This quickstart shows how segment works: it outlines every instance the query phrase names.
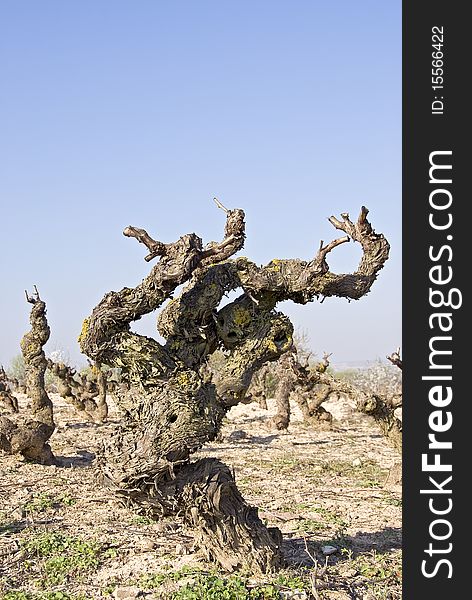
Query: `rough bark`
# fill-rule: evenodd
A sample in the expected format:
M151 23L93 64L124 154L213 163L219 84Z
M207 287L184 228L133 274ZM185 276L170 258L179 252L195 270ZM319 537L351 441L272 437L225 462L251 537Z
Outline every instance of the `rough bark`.
M394 488L402 485L402 461L400 460L394 462L393 466L390 468L388 476L385 483L385 487L390 488ZM400 346L397 350L390 355L386 357L392 364L402 370L402 361L400 351ZM400 396L398 396L396 402L396 407L393 412L395 417L399 423L400 431L402 426L402 405ZM396 447L401 451L402 446L400 437L400 441L398 441Z
M78 375L75 369L62 363L57 363L47 358L47 366L51 373L57 377L58 383L58 394L70 404L86 419L94 422L101 423L107 418L108 412L108 407L106 402L107 380L106 374L98 367L92 366L92 380L85 375Z
M374 418L384 435L389 439L393 446L401 452L402 448L402 422L395 414L402 404L402 397L399 395L389 397L367 392L345 381L333 377L326 373L319 373L319 382L329 387L332 392L344 393L354 399L358 410Z
M168 245L155 240L143 229L128 226L123 234L135 238L150 250L145 259L161 258L147 277L136 287L108 293L84 322L79 340L83 352L96 362L120 368L123 384L116 391L117 402L125 412L125 418L111 439L104 444L100 462L105 481L121 494L142 505L152 505L156 515L164 508L174 514L183 514L196 530L196 539L224 569L249 564L253 571L265 571L282 565L279 544L256 517L257 513L243 502L226 466L214 461L189 462L191 453L217 436L225 411L245 398L253 374L267 362L276 360L292 347L293 328L288 318L275 310L277 302L288 299L304 304L321 296L339 296L357 299L368 292L388 256L389 245L383 236L375 233L367 220L367 211L364 207L356 224L345 214L341 222L332 217L330 222L362 245L363 255L356 273L338 275L330 272L325 257L335 246L350 240L347 236L320 247L316 257L308 262L296 259L273 261L261 268L245 258L229 259L243 245L245 236L244 213L241 209L225 210L227 216L224 240L203 246L201 238L191 233ZM153 311L169 298L158 319L158 331L167 340L164 346L151 338L131 332L130 323ZM225 352L226 361L217 381L212 381L206 360L218 347ZM220 302L226 293L238 288L245 293L219 310ZM172 298L174 290L184 283L184 288L178 297Z
M264 364L263 367L253 374L250 386L246 395L246 399L242 402L248 403L256 401L262 409L267 410L267 393L269 369L268 364Z
M9 412L14 413L18 413L19 409L18 405L18 401L16 397L10 389L10 383L7 375L3 367L0 364L0 408L2 407Z
M95 404L96 408L94 414L95 418L99 423L103 422L107 419L108 415L108 405L106 400L108 387L108 377L106 373L97 365L97 375L96 373L97 379L98 393L95 399Z
M0 449L9 454L15 454L19 453L29 460L43 464L53 464L55 459L48 442L55 428L53 416L53 405L45 389L44 379L47 363L43 348L49 338L50 332L46 316L46 303L40 299L39 294L36 289L33 296L26 295L27 301L32 304L30 316L31 330L25 334L21 341L21 349L25 361L26 377L26 391L31 401L31 416L14 422L0 415Z
M386 357L392 364L396 366L400 369L402 370L402 361L400 353L400 346L397 350L390 355Z
M277 381L275 394L276 406L276 413L269 423L279 430L287 429L289 425L291 416L290 399L296 401L302 413L304 420L314 427L330 427L332 422L332 415L321 404L328 399L331 393L329 386L319 384L317 372L323 373L329 365L329 355L325 354L322 360L313 367L309 367L308 361L304 365L299 361L297 348L293 346L290 352L283 355L275 364L272 369L272 375ZM262 392L256 389L259 396Z
M276 413L271 420L271 425L279 430L284 430L288 428L290 421L290 396L296 384L296 377L292 363L295 361L293 352L288 352L281 357L277 363L277 367L278 381L275 394L276 406Z
M265 572L278 569L284 564L280 551L281 535L278 529L272 528L267 529L259 518L257 509L247 504L237 488L229 468L218 460L210 458L205 458L192 463L163 462L158 472L157 468L150 473L148 478L135 479L132 486L115 488L116 481L108 479L106 463L102 469L105 481L128 500L138 504L146 514L158 518L162 516L178 515L195 531L195 542L209 560L214 560L224 569L229 571L239 568L255 569Z
M322 360L315 364L313 368L309 368L308 362L305 366L296 361L295 366L297 377L297 384L294 388L293 392L293 396L299 407L306 422L318 428L331 426L333 418L330 412L325 409L322 405L329 397L331 393L330 387L319 383L319 378L318 374L325 373L329 365L329 358L331 354L324 353Z

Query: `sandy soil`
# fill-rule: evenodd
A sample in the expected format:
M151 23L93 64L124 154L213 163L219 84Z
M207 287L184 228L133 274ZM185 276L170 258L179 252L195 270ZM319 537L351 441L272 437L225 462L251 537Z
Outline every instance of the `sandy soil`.
M274 402L269 400L267 412L256 404L240 405L228 413L220 440L203 448L198 455L219 457L233 468L238 485L247 500L260 508L260 516L268 525L280 527L284 537L283 550L289 566L284 573L262 579L243 573L246 588L256 594L259 586L272 583L281 598L358 599L397 599L401 597L401 488L384 486L389 469L400 457L382 436L372 420L355 412L346 400L338 400L324 404L336 417L333 429L318 431L302 422L298 407L292 405L292 420L288 432L271 431L268 422L274 411ZM194 550L192 536L176 519L154 522L125 506L97 485L94 460L100 437L111 434L112 424L96 425L85 422L57 395L53 395L57 427L50 444L61 462L60 466L45 467L26 463L17 457L0 457L0 597L10 600L85 598L173 598L234 598L222 595L178 595L182 589L192 588L192 579L180 576L201 569L209 573L213 570ZM110 421L116 421L118 412L111 401ZM20 396L20 405L24 411L28 400Z

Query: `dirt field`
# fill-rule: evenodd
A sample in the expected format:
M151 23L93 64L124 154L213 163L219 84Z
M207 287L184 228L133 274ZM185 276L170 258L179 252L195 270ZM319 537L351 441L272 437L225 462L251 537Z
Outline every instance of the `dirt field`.
M304 425L295 405L289 432L271 431L267 424L275 408L270 400L268 412L254 404L238 406L229 413L219 441L202 448L200 455L218 457L233 467L237 482L246 500L260 508L260 516L268 525L279 527L284 536L283 549L288 565L284 572L260 578L246 572L233 575L219 573L193 550L191 533L174 520L155 522L122 504L97 485L94 460L100 437L110 435L111 423L99 426L81 421L62 399L53 394L57 427L50 443L62 462L60 466L44 467L26 463L15 457L0 457L0 597L6 600L124 598L260 600L281 598L333 600L350 599L401 599L401 489L384 487L389 468L400 457L380 434L373 420L354 412L344 400L325 404L337 418L333 430L315 431ZM111 405L111 421L118 419L116 408ZM20 404L25 411L26 398L20 396Z

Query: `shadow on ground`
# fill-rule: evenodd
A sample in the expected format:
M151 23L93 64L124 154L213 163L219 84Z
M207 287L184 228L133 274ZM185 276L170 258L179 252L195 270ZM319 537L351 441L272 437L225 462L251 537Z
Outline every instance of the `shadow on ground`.
M323 541L317 542L312 536L302 537L284 537L282 545L282 551L287 561L293 565L310 566L314 564L310 554L322 563L326 560L322 550L322 546L333 546L338 550L330 555L330 563L335 564L356 556L374 551L379 554L388 553L402 548L402 532L400 528L387 528L374 532L367 532L359 531L354 536L344 535L340 538L330 541ZM349 557L349 552L342 552L343 548L351 552Z
M81 468L90 466L96 457L95 453L84 450L78 450L76 456L67 457L63 456L56 456L56 466L62 468Z

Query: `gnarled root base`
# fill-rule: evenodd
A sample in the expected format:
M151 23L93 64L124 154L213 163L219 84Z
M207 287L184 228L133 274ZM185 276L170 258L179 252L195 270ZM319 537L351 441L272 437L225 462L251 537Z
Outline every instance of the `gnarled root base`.
M171 487L175 489L177 494L181 490L185 520L195 528L197 544L203 549L208 559L217 561L227 571L237 568L246 567L259 570L263 573L281 568L283 561L279 546L281 536L277 529L272 535L259 518L257 508L248 505L239 492L228 467L216 459L203 459L185 467ZM274 534L278 533L277 540Z
M139 504L148 512L156 517L172 514L182 516L185 523L191 527L195 536L196 546L203 551L208 560L217 562L226 572L241 568L248 568L253 572L267 573L281 568L284 563L280 548L282 536L277 528L266 528L259 517L257 508L248 505L238 490L229 468L217 459L205 458L192 463L188 463L178 468L162 480L153 484L148 479L146 484L128 490L120 489L119 493Z
M45 465L49 465L56 464L56 460L53 454L50 446L46 442L52 434L53 428L44 423L29 420L21 423L16 423L4 416L0 416L0 450L8 454L21 454L28 460Z

